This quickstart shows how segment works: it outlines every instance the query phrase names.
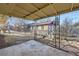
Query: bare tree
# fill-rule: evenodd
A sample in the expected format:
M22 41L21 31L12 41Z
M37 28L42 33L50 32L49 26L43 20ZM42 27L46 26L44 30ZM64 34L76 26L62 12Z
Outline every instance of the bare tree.
M64 22L62 23L60 28L61 32L61 34L62 34L66 35L71 34L72 28L72 19L64 18L66 19L62 21Z
M26 24L24 20L17 20L19 21L15 23L15 28L17 25L17 30L20 31L26 32L27 31L30 29L30 26Z

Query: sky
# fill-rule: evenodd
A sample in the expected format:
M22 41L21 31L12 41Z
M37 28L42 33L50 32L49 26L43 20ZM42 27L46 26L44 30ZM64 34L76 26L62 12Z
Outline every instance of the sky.
M73 23L79 22L79 9L78 11L68 12L70 13L65 13L60 15L60 22L62 23L64 19L67 19L72 20ZM54 20L55 18L55 16L51 17L50 17L43 19L37 21L40 22L43 20Z
M75 11L63 14L60 16L61 22L66 18L70 19L68 20L73 20L73 23L79 22L79 10L77 11Z
M65 13L60 15L60 22L62 23L63 20L67 18L67 19L72 20L74 20L72 22L74 23L79 22L79 10L71 12L68 13ZM25 19L20 18L12 17L10 18L8 18L9 23L12 25L16 23L16 21L17 23L19 19L21 20L25 20ZM50 21L55 19L55 16L50 17L41 19L40 19L36 22L43 22ZM27 24L35 22L27 19L26 20L27 21L25 21Z
M9 18L8 19L7 23L8 21L10 25L14 25L16 23L20 21L18 20L22 20L27 24L35 22L30 20L20 18L12 17L11 17Z

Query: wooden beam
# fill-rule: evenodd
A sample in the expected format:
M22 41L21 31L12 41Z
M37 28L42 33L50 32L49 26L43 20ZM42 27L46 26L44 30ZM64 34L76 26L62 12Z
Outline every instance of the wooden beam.
M13 12L14 8L16 5L17 4L13 4L10 9L11 11L9 13ZM8 5L9 5L9 4L8 3Z
M44 8L45 8L50 5L48 4L38 10L35 11L30 13L30 14L24 16L28 16L35 13L36 12L37 12L43 9Z
M71 12L70 8L65 10L58 12L57 13L58 16L59 15ZM72 11L74 11L79 10L79 6L77 7L73 7ZM46 17L40 17L42 18L34 19L35 20L40 20L38 19L48 18ZM56 14L52 14L52 15L47 16L50 17L56 16Z
M43 8L45 8L49 6L53 6L53 7L56 12L56 16L58 13L56 9L56 8L53 3L49 3L49 4L42 8L39 9L32 4L33 7L37 8L38 11L33 12L32 14L34 14L36 12L40 11L45 15L45 17L48 17L50 15L46 15L43 11L41 11ZM25 15L27 16L31 15L30 13L29 15ZM42 17L41 16L41 18L42 18Z
M46 13L42 11L34 5L32 3L33 8L34 6L39 12L39 10L46 16L48 15L44 14Z
M56 8L53 3L49 3L50 6L54 6L53 7L55 11L57 16L58 13L56 9Z
M30 15L31 12L25 9L24 8L17 5L16 6L26 11L27 13L28 11ZM21 17L26 18L26 15L23 15L25 16L23 16ZM35 16L40 17L38 15ZM31 18L32 18L32 17L31 16Z
M71 12L73 8L73 2L71 5Z

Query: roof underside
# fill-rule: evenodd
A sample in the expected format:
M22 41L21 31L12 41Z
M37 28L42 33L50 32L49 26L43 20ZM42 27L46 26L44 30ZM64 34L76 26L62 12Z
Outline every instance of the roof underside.
M27 19L31 20L32 19L33 20L47 17L52 16L59 14L66 13L64 12L69 12L75 10L77 10L79 8L79 4L77 3L51 3L53 4L49 3L16 3L18 4L14 3L13 4L11 3L3 3L5 4L0 4L0 14L2 14L10 16L18 17Z

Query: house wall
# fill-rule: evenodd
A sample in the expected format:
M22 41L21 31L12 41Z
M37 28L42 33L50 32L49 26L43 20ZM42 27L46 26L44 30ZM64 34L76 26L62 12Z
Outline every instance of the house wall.
M48 25L44 25L44 30L48 30Z
M39 30L43 31L48 30L48 25L39 25L41 26L37 26L37 30Z
M48 32L48 25L42 25L38 26L35 27L37 27L36 30L37 34L47 34Z
M43 30L42 27L43 26L37 26L37 30Z
M52 25L40 25L38 26L32 26L31 29L33 32L34 30L38 33L36 34L53 34L54 30L53 32L54 28L54 26ZM35 27L36 27L36 28L35 29Z

